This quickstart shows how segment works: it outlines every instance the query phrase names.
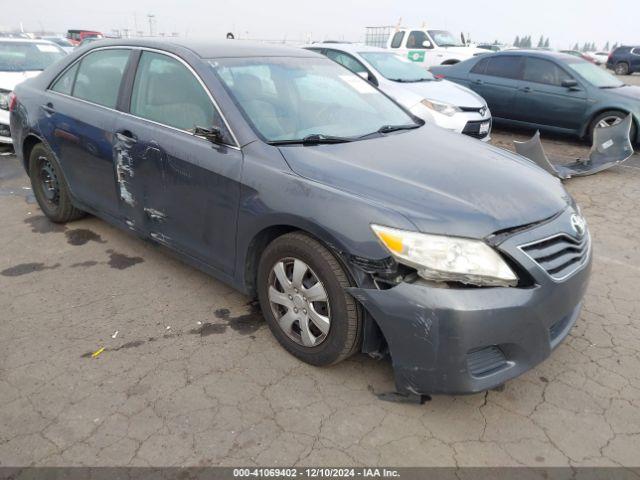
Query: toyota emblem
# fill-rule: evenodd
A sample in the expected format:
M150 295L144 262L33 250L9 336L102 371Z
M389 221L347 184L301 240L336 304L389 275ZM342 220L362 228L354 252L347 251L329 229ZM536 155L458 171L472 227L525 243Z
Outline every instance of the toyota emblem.
M586 231L586 222L583 217L577 214L572 214L570 221L571 225L578 237L582 237Z

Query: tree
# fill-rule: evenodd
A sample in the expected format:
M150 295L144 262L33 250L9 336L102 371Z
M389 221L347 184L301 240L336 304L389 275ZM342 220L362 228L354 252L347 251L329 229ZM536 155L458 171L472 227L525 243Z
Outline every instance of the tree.
M545 48L550 48L550 41L549 37L547 37L545 42L544 45Z
M604 47L604 51L609 52L610 50L610 45L609 41L607 41Z
M537 47L539 48L543 48L544 46L544 37L542 34L538 42Z
M516 36L515 40L514 41L514 47L518 47L517 48L521 46L521 41L519 36Z
M576 42L572 50L579 51L580 49L578 42Z

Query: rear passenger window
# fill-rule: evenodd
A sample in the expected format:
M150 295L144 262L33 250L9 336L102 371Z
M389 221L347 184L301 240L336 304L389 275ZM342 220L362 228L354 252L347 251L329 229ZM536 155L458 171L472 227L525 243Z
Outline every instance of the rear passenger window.
M126 49L108 49L96 51L87 55L81 60L72 95L78 98L110 108L115 108L117 101L120 85L129 56L130 51Z
M202 86L193 74L179 61L166 55L144 51L141 57L135 79L131 100L130 113L137 116L165 125L183 130L192 131L197 126L207 128L214 126L221 127L221 122L209 97Z
M474 65L470 71L470 73L480 74L484 74L486 69L487 64L489 59L486 58L481 60Z
M486 67L485 74L486 75L505 78L516 79L520 78L521 74L521 58L514 56L496 56L488 59L488 63Z
M398 48L401 46L405 33L404 31L400 31L395 33L392 39L391 46L391 48Z
M67 95L71 95L76 74L78 69L79 63L76 63L70 68L61 76L58 78L51 88L53 91Z

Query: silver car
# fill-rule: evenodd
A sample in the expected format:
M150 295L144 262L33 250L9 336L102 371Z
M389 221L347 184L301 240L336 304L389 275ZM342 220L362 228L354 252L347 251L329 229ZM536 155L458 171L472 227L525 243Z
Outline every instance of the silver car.
M365 78L418 117L443 128L487 141L489 140L492 123L491 113L484 99L470 89L446 80L438 79L429 72L408 60L388 50L355 44L326 43L309 45L304 48L321 53L352 71Z

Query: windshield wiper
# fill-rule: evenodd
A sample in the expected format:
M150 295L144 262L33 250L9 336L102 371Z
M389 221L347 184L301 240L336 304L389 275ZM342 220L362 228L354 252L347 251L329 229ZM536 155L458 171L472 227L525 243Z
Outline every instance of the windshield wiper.
M414 83L426 81L430 81L433 79L427 78L408 79L398 78L391 78L390 80L395 82L404 83Z
M599 87L599 88L604 89L611 89L620 88L624 86L628 86L626 84L623 84L619 85L607 85Z
M344 143L353 141L353 139L345 137L335 136L320 134L310 134L301 139L281 140L272 141L266 142L272 145L276 145L299 144L308 145L329 144Z
M418 128L422 125L418 124L403 124L401 125L384 125L379 128L376 133L390 133L396 131L404 130L408 130Z

